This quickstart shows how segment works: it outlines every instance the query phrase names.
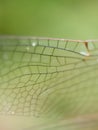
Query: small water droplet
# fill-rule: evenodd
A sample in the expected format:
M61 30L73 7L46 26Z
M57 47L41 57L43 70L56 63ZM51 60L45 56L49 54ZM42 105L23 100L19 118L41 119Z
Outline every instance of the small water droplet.
M79 53L85 56L89 56L90 54L85 52L81 52Z
M32 46L36 46L37 44L34 42L32 42Z

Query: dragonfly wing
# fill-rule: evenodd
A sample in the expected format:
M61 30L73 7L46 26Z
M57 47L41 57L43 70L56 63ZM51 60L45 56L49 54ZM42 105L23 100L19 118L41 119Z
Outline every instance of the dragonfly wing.
M55 39L25 38L10 37L8 38L1 38L0 41L0 114L17 115L27 115L37 117L44 117L42 116L60 119L67 118L72 117L77 115L94 113L98 112L98 104L97 106L98 99L97 97L98 93L97 89L98 83L97 78L98 74L97 69L98 71L98 63L97 58L98 48L94 42L88 42L88 47L86 46L84 41L75 41ZM93 107L93 110L88 108Z

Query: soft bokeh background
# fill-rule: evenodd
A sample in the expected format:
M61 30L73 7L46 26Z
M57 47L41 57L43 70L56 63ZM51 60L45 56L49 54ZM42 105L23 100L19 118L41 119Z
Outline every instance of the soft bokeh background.
M98 37L98 1L96 0L47 0L0 0L0 34L4 34L21 35L41 36L48 37L71 38L72 39L97 39Z

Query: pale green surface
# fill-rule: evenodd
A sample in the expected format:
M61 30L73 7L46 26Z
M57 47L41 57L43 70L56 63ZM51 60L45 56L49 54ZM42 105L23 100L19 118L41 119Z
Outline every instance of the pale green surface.
M2 13L2 17L0 19L0 28L0 34L10 34L15 35L13 34L20 35L26 35L50 37L60 37L64 38L81 39L94 39L98 38L98 1L96 0L48 0L20 0L4 0L0 1L0 16Z
M1 36L0 41L0 113L7 116L1 116L2 122L7 122L8 127L11 129L15 129L17 130L23 128L40 130L56 129L52 128L51 123L53 123L53 127L56 123L61 126L58 128L63 129L62 120L65 120L65 122L69 119L73 118L73 122L77 115L80 119L83 115L83 122L85 118L85 115L89 115L92 120L92 115L96 115L94 120L97 120L98 104L97 105L98 99L98 83L97 79L98 73L97 74L98 64L97 56L98 54L98 47L97 42L89 42L88 46L89 52L84 43L85 42L79 42L75 41L73 42L69 42L61 40L45 39L28 38L22 37L2 38ZM64 128L68 129L66 122ZM87 58L88 53L91 55ZM76 124L78 124L78 120L77 118ZM44 125L47 128L43 129ZM56 122L62 122L59 124ZM73 123L73 129L75 124ZM67 123L70 124L70 122ZM3 125L3 123L0 124Z

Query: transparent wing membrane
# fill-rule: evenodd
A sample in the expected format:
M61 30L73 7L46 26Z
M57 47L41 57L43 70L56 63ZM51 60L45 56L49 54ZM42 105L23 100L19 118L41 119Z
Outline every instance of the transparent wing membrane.
M33 116L37 118L41 118L46 117L56 119L66 119L70 117L87 115L94 114L98 113L98 41L89 40L85 41L75 40L57 39L49 38L24 37L14 37L0 36L0 114L9 115Z

